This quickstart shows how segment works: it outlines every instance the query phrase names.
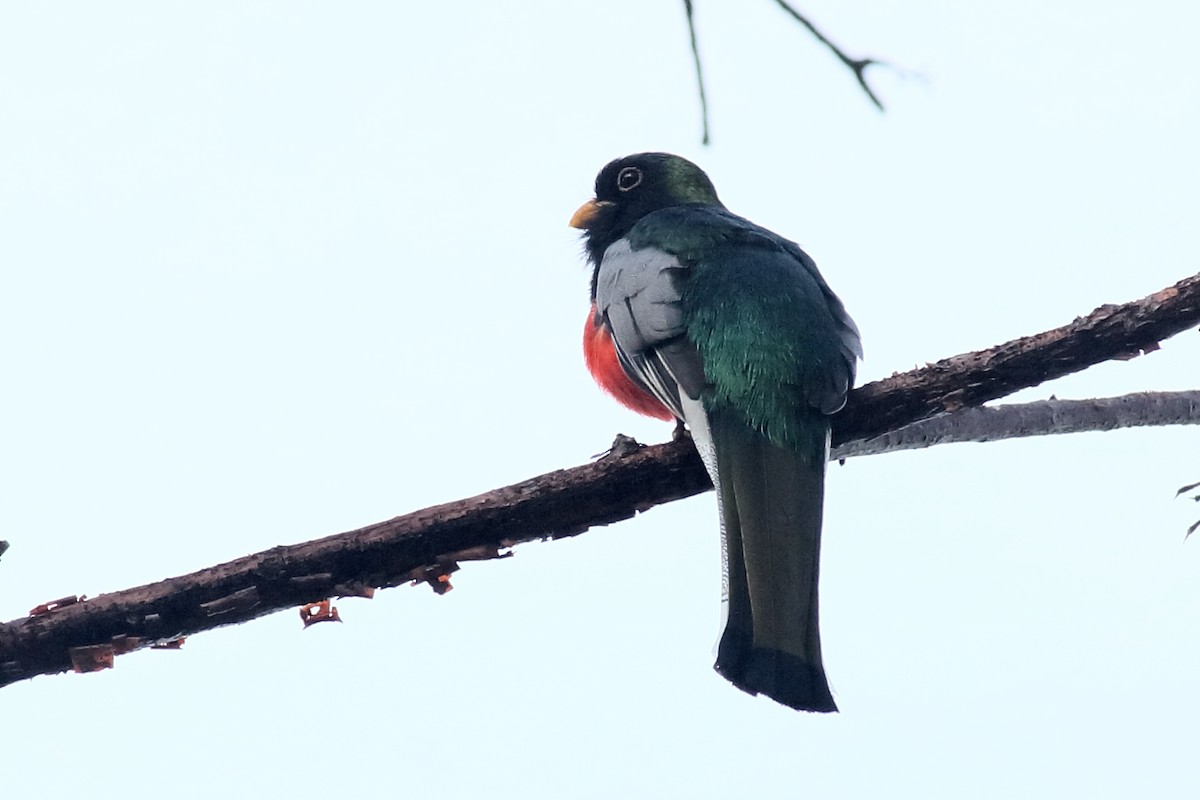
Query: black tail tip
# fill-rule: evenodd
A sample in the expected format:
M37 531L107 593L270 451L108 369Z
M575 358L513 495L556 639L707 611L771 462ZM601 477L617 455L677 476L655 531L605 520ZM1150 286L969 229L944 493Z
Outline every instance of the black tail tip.
M732 659L719 657L713 668L738 688L752 695L764 695L781 704L797 710L821 713L838 712L822 667L814 665L782 651L758 648L742 652L738 658Z

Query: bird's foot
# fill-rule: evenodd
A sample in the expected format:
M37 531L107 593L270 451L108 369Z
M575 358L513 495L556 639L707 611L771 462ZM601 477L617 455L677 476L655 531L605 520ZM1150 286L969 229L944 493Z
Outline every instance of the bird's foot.
M645 447L634 438L618 433L614 439L612 444L608 450L594 455L593 458L604 459L612 457L622 458L632 454Z

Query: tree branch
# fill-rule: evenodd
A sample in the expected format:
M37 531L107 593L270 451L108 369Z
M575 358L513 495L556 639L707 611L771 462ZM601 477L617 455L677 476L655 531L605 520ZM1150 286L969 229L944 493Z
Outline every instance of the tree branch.
M1111 359L1126 359L1157 350L1162 340L1196 325L1200 317L1200 275L1194 275L1144 298L1121 305L1106 305L1064 326L1011 341L986 350L962 354L866 385L852 393L846 408L833 418L833 440L835 445L859 439L870 438L932 416L970 406L976 406Z
M1080 400L1048 400L991 407L974 407L920 421L870 439L850 442L836 448L831 455L833 460L930 447L942 444L997 441L1005 439L1153 426L1200 424L1200 391L1133 393L1117 397Z
M458 561L499 557L514 544L535 539L563 537L628 518L655 505L699 493L711 487L698 457L687 440L612 454L595 463L551 473L458 502L432 507L354 531L296 545L278 547L190 574L80 602L65 598L50 609L0 625L0 686L37 675L71 670L89 671L111 665L112 656L184 635L241 622L327 596L368 595L373 587L392 587L411 580L426 581L443 592ZM933 415L975 405L1109 359L1155 350L1160 340L1200 324L1200 278L1197 274L1149 297L1120 306L1106 306L1061 328L945 360L854 390L846 409L834 418L835 443L840 444L878 436Z
M870 65L883 63L873 59L852 59L824 35L804 16L784 0L776 0L777 4L795 19L808 29L818 40L832 51L854 74L864 92L882 113L884 106L867 83L865 77L865 71Z
M707 146L710 142L709 123L709 118L705 87L694 22L694 12L692 0L684 0L685 10L699 93L702 116L702 144Z
M852 59L815 27L813 23L784 0L776 0L779 6L805 27L820 42L832 51L854 74L863 90L878 109L884 112L884 106L865 80L865 70L871 65L884 63L874 59ZM710 145L709 117L705 85L694 20L694 7L693 0L683 0L701 107L702 119L702 145Z

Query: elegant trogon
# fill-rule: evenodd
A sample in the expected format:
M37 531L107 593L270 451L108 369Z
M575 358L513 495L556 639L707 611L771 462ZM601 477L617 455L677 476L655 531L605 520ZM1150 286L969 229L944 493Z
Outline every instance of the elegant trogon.
M601 386L630 409L658 418L684 420L715 487L720 511L724 562L723 596L724 627L717 648L715 670L746 692L766 695L791 708L823 712L837 711L823 668L818 627L818 581L824 481L830 434L829 416L843 407L862 352L859 331L810 258L798 245L725 209L706 173L688 160L666 153L641 153L610 162L595 179L595 198L581 206L569 223L583 231L586 252L593 268L590 309L583 336L587 366Z

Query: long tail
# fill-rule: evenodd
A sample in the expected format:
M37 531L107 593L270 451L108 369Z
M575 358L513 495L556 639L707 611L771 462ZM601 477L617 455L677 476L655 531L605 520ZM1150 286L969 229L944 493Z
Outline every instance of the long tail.
M715 669L740 689L752 694L763 694L794 709L821 712L837 711L822 664L818 619L818 584L825 459L803 459L791 448L779 447L735 419L707 416L697 403L685 409L694 437L716 485L724 538L727 606L725 626L717 650Z

